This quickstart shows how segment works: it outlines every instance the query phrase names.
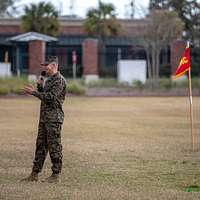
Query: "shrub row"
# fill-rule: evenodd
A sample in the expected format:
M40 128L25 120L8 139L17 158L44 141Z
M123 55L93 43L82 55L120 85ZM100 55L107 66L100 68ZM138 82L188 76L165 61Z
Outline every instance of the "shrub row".
M12 77L10 78L0 78L0 95L6 95L11 93L18 94L23 94L23 89L25 85L29 84L27 77ZM83 81L69 81L67 85L67 89L68 93L76 94L77 95L81 95L85 94L85 88L83 85Z
M72 94L79 95L84 95L86 91L86 88L104 88L109 87L126 88L149 89L153 87L156 89L162 89L169 90L173 88L183 88L188 87L188 80L186 79L181 80L177 79L176 81L172 81L171 79L164 79L166 78L159 79L156 85L152 85L151 81L147 80L145 84L140 81L134 81L130 86L126 83L118 83L116 79L107 78L105 79L100 79L96 81L93 81L88 84L85 83L83 79L79 79L75 81L73 80L68 80L67 83L67 92ZM0 78L0 95L5 95L10 93L21 94L23 93L23 89L25 85L29 83L26 77L13 77L11 78ZM192 84L193 88L197 88L200 89L200 78L193 78L192 80Z

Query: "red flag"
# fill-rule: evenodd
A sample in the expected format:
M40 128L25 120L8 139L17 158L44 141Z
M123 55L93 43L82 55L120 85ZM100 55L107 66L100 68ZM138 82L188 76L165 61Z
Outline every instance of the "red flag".
M191 65L190 60L190 50L189 46L187 46L183 55L180 62L178 67L173 78L175 79L176 78L182 76L185 72L189 70Z

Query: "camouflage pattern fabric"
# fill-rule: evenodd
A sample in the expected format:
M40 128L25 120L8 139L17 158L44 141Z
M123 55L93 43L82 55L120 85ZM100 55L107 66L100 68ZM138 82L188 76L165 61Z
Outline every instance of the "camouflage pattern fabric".
M41 172L45 160L48 152L49 152L52 164L52 169L53 173L59 173L61 172L62 164L62 154L61 135L61 128L62 124L60 123L45 123L41 122L39 123L38 134L36 144L35 157L33 163L33 171L37 173Z
M49 152L52 164L52 169L53 173L60 173L62 166L62 154L61 135L61 131L62 125L64 118L64 113L62 107L62 105L65 99L66 91L66 82L63 76L59 72L54 75L47 78L44 87L40 85L37 88L39 89L31 94L38 98L41 100L40 113L40 118L38 130L38 134L36 144L35 157L33 163L33 171L38 173L41 172L44 162L48 152Z
M44 87L39 86L37 91L36 91L31 94L37 97L41 100L40 115L40 122L58 122L62 123L64 119L64 113L62 109L62 105L65 99L66 91L66 82L63 76L58 72L58 73L54 75L49 77L45 82L45 83Z

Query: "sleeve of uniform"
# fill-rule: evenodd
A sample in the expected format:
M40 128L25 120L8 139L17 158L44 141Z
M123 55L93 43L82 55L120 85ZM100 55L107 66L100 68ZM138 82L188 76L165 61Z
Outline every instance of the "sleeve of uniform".
M58 79L60 80L56 80L51 89L49 92L41 92L35 91L31 94L34 95L36 98L37 96L40 100L46 102L44 103L49 103L55 100L61 93L63 89L64 85L64 81L61 80L63 79Z

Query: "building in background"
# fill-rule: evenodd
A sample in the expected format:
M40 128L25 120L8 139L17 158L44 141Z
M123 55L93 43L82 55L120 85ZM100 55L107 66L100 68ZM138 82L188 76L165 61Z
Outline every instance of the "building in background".
M73 77L73 58L72 54L76 54L77 77L80 77L90 75L105 77L105 76L116 77L117 75L117 61L120 59L146 59L146 55L144 50L138 43L137 38L143 30L143 27L145 23L145 19L139 19L119 20L122 26L123 32L119 37L106 38L106 49L104 53L104 65L100 64L100 60L102 52L99 51L97 39L88 37L83 28L84 19L82 19L61 17L59 19L61 27L60 35L56 38L50 37L46 35L31 32L27 33L22 32L20 27L21 19L0 19L0 62L3 62L7 53L8 57L8 60L11 64L11 69L13 74L21 73L22 74L34 74L38 75L41 71L40 64L42 62L50 55L57 55L59 58L59 64L61 72L67 77ZM171 48L161 51L160 64L160 71L161 75L170 76L176 66L181 52L185 45L184 41L175 41L171 46Z

